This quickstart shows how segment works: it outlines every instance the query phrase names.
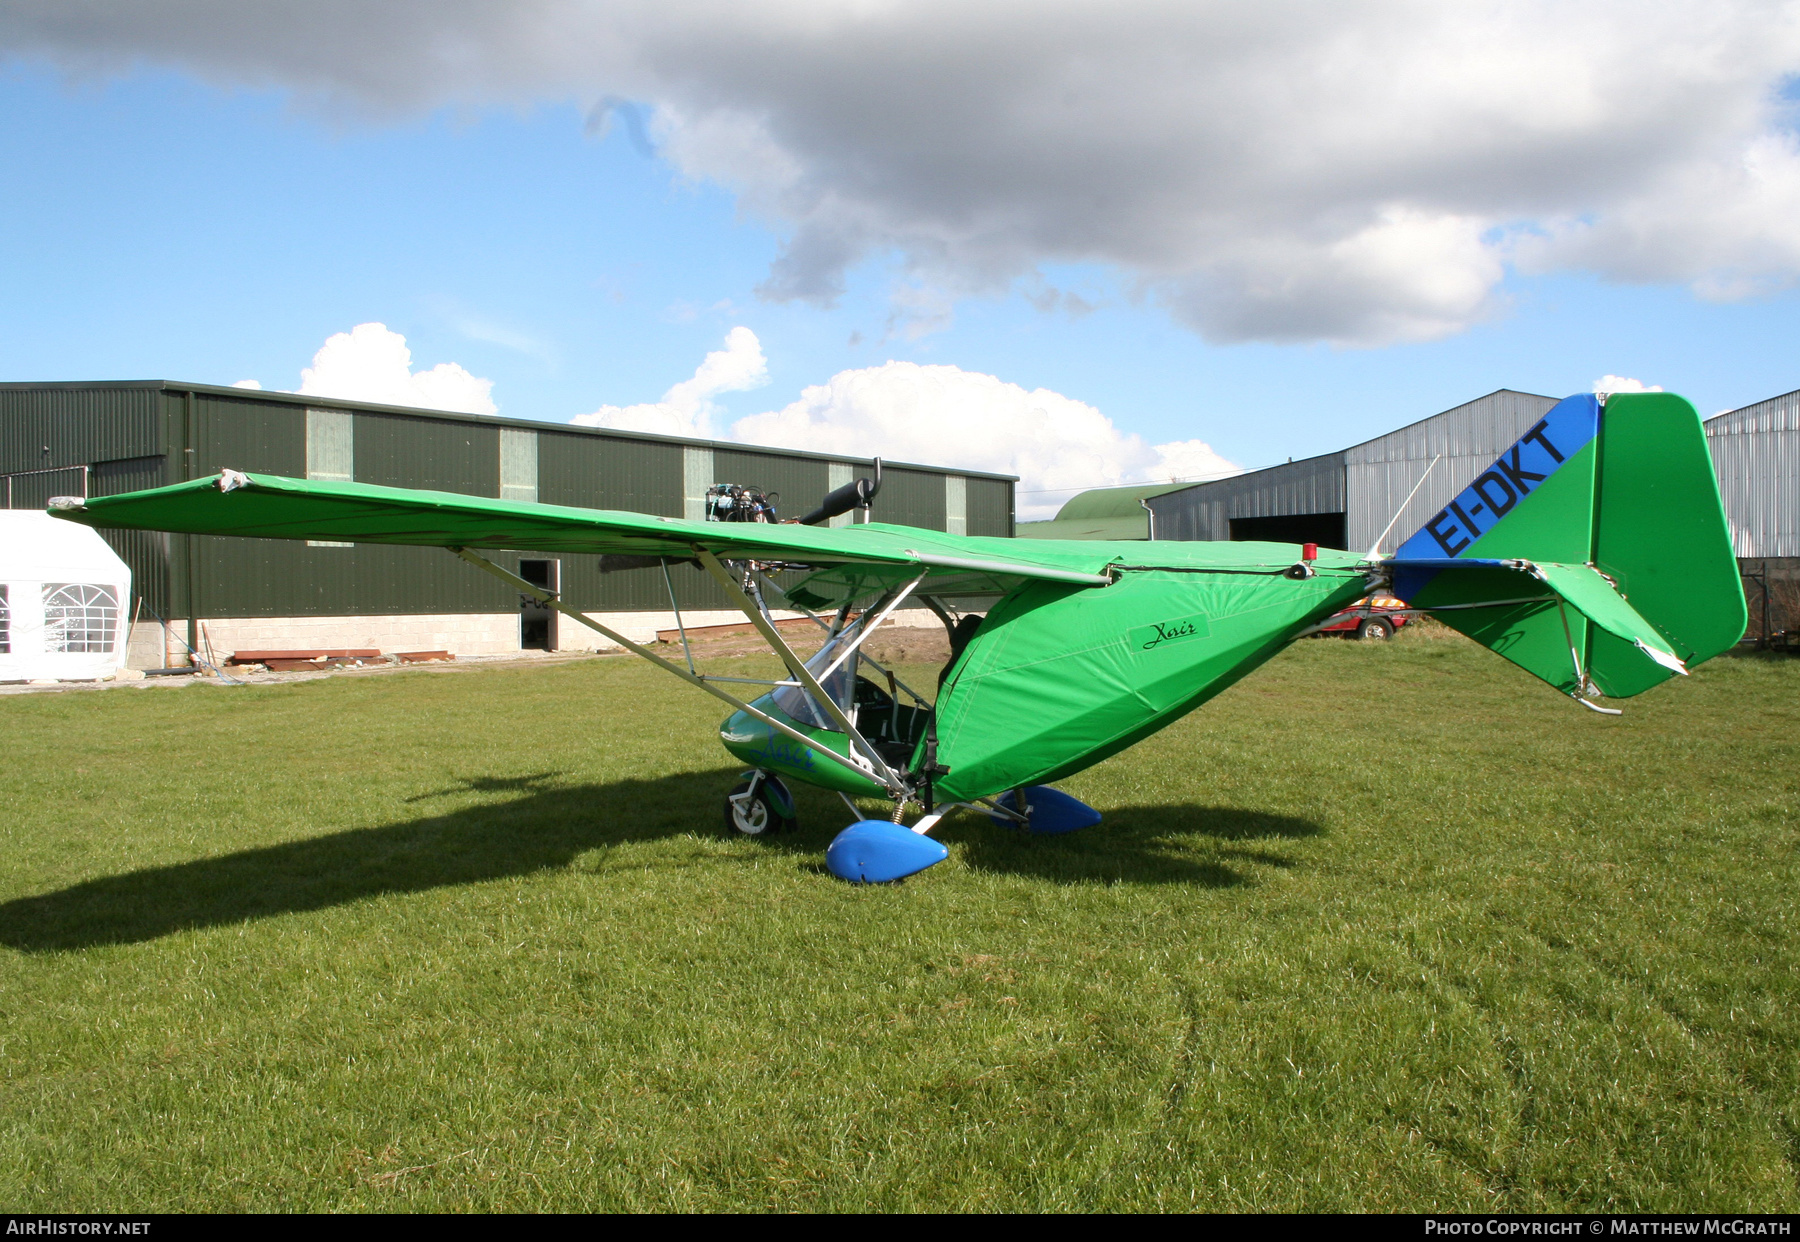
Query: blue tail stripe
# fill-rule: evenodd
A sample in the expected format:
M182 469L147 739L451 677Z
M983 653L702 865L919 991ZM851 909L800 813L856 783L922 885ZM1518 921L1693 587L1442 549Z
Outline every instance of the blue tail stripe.
M1601 405L1592 393L1572 396L1562 400L1440 511L1400 546L1394 559L1424 566L1450 558L1463 562L1460 556L1593 439L1598 431ZM1404 599L1406 592L1395 590Z

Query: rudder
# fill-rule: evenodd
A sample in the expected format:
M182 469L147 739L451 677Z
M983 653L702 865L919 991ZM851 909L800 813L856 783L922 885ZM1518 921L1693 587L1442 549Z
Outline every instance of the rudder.
M1604 408L1592 563L1615 583L1620 594L1662 634L1689 668L1732 648L1743 635L1749 616L1715 471L1700 416L1686 399L1671 393L1629 393L1610 396ZM1641 663L1605 632L1590 637L1588 664L1613 698L1635 694L1667 676L1645 680Z

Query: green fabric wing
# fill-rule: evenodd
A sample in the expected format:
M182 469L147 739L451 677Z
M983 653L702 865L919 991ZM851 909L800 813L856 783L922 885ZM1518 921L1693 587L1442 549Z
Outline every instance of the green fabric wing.
M870 524L833 529L784 524L702 522L622 511L593 510L448 493L225 471L221 475L162 488L93 499L52 510L53 516L98 528L137 529L211 535L490 549L526 548L545 552L690 557L698 547L725 558L821 565L886 566L886 580L904 581L925 570L930 581L981 582L986 589L1005 590L1029 580L1051 580L1079 586L1103 586L1116 551L1103 545L1033 543L991 538L969 538L902 526Z

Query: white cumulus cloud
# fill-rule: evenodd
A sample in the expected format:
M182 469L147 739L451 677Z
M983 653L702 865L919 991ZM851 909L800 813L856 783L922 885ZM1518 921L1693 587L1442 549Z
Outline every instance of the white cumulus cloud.
M767 384L767 361L754 331L739 325L728 333L722 349L708 353L692 377L672 386L659 402L627 406L608 405L569 420L574 424L738 441L856 457L882 456L887 459L1019 475L1018 511L1021 521L1052 517L1063 501L1079 490L1115 484L1222 477L1242 470L1198 438L1155 445L1121 429L1095 407L1047 389L1029 390L984 373L904 361L842 371L821 384L810 386L785 407L735 419L725 430L714 425L721 412L713 397Z
M574 101L592 110L598 135L613 115L685 175L725 186L786 239L761 291L773 300L833 301L852 267L872 257L901 257L894 309L901 336L941 327L958 297L1033 286L1044 264L1101 264L1209 339L1379 344L1444 336L1492 314L1507 266L1687 285L1704 298L1754 297L1800 280L1800 160L1789 84L1800 67L1800 7L1791 0L1369 0L1265 0L1257 4L870 0L669 0L651 5L595 0L291 0L278 6L229 0L12 0L0 9L0 54L52 59L77 76L174 65L219 85L282 86L340 116L412 116L432 109Z
M1659 385L1646 385L1637 379L1608 374L1595 380L1592 386L1592 391L1605 394L1645 392L1661 392L1665 390Z
M456 363L441 363L428 370L412 371L412 355L404 336L372 321L330 336L314 356L312 367L302 369L301 394L487 415L498 413L491 396L493 381L475 376Z
M490 415L498 412L491 396L493 381L474 376L457 363L442 363L428 370L413 372L406 338L377 322L369 322L330 336L313 356L312 367L302 368L299 394ZM230 385L238 389L261 390L263 385L256 379L242 379Z
M674 384L658 402L623 406L607 405L569 420L575 424L709 439L716 434L713 423L719 408L713 398L723 393L757 388L768 382L766 362L758 337L748 327L736 326L727 333L723 349L709 352L690 379Z
M1019 475L1018 513L1021 520L1048 519L1073 492L1092 487L1172 478L1217 477L1240 470L1198 439L1151 446L1138 435L1122 431L1097 408L1048 389L1027 390L997 377L952 366L890 361L878 366L842 371L823 384L805 388L798 399L783 408L739 419L731 427L732 439L862 457L874 456Z

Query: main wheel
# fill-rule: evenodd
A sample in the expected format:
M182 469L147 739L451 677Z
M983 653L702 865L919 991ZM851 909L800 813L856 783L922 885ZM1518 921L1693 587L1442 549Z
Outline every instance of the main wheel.
M1356 633L1358 640L1386 640L1392 636L1394 628L1390 622L1379 618L1365 618L1359 623Z
M797 821L791 794L777 777L765 774L755 785L755 790L751 792L753 781L747 780L735 786L725 800L724 817L726 829L747 835L766 835L795 829Z

